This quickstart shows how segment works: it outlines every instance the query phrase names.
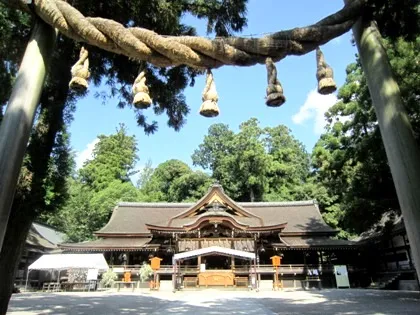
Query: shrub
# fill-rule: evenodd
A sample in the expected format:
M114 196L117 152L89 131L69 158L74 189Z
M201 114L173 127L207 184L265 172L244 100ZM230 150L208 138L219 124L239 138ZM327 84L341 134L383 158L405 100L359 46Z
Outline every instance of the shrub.
M102 276L102 278L100 282L103 287L110 287L114 284L115 280L119 277L117 275L112 269L108 269Z
M142 282L144 282L150 279L154 272L153 271L150 265L145 262L143 262L143 264L140 269L139 272L140 278Z

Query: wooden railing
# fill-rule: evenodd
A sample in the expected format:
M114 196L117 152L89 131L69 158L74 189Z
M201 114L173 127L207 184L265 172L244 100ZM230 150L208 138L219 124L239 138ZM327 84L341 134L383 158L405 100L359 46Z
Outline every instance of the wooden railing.
M278 273L289 274L306 274L310 270L318 270L319 274L326 273L334 273L334 265L327 264L317 265L291 264L282 264L278 269ZM178 267L178 271L182 274L193 274L199 272L199 265L182 265ZM274 269L272 265L264 264L256 265L257 273L274 273ZM252 272L254 271L254 266L242 266L238 265L233 268L233 272L242 274ZM112 265L111 268L123 268L125 271L138 272L141 266L142 265ZM161 267L157 273L164 274L169 274L173 272L173 265L161 265ZM351 265L347 265L348 272L354 272L359 270Z

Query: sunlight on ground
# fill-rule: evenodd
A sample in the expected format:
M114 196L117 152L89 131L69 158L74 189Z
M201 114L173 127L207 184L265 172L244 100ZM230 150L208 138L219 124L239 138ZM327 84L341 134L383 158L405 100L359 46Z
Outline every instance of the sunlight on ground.
M336 314L349 315L360 314L364 315L413 314L420 314L420 302L419 293L395 291L378 291L351 289L347 290L327 290L303 291L299 290L269 291L256 292L252 291L222 291L211 289L207 290L178 292L174 293L170 291L151 292L147 290L136 292L81 292L59 293L25 293L13 295L8 314L22 315L45 314L124 314L128 315L141 314L147 315L168 313L173 314L191 314L195 315L206 314L218 315L219 314L276 315L297 314Z

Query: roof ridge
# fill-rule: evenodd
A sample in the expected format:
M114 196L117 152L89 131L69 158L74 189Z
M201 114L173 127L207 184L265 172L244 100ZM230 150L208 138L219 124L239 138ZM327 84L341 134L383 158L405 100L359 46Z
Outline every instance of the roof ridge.
M281 206L298 206L309 205L313 205L317 204L317 200L308 200L304 201L289 201L269 202L238 202L239 205L244 206L257 206L262 207Z
M184 207L188 207L194 205L194 203L178 203L158 202L120 202L119 201L118 206L129 207L167 207L171 208L171 207L175 208Z
M190 207L196 204L191 202L185 203L179 202L175 203L165 202L119 202L117 206L130 207L166 207L173 208L186 207ZM317 200L305 200L303 201L287 201L265 202L235 202L239 205L244 206L260 206L264 207L275 206L291 206L312 205L317 204Z

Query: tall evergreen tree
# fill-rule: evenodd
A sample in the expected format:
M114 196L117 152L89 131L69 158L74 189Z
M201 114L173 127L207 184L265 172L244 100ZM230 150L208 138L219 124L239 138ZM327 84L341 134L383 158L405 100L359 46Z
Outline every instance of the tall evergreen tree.
M219 124L212 125L199 148L192 155L193 164L211 170L212 176L219 181L230 196L236 200L241 201L284 200L294 200L303 196L310 197L312 193L303 194L302 185L306 183L309 176L309 157L302 144L293 137L287 127L281 125L273 128L260 128L257 119L253 118L241 124L239 133L232 132L227 125Z
M355 64L348 65L346 82L340 90L338 96L340 101L325 114L328 121L327 132L321 136L312 153L317 179L326 187L333 202L324 206L328 208L328 217L342 228L354 233L359 233L366 230L381 217L384 212L391 211L399 211L399 205L379 129L366 82L359 60ZM387 51L394 71L400 87L404 104L408 112L417 140L420 141L419 107L420 89L419 81L420 66L418 54L420 47L420 37L413 41L407 41L400 39L386 42Z
M202 197L209 187L212 181L208 175L199 171L192 171L188 165L181 161L173 159L162 163L156 167L147 182L145 182L141 189L142 199L149 202L160 202L164 201L169 202L178 202L195 201Z
M93 233L105 225L109 220L112 210L119 201L138 201L139 193L130 180L130 176L137 160L137 144L134 136L128 136L125 125L120 125L115 134L107 136L103 135L98 136L99 141L95 146L92 159L85 162L84 166L79 170L77 175L70 183L70 197L59 211L47 218L48 223L58 227L65 231L69 241L81 241L93 238Z

